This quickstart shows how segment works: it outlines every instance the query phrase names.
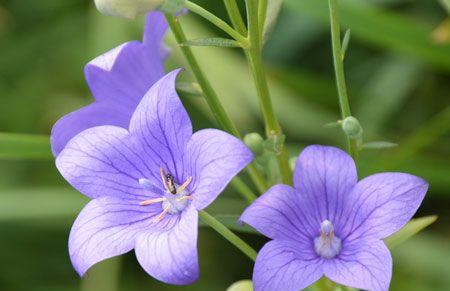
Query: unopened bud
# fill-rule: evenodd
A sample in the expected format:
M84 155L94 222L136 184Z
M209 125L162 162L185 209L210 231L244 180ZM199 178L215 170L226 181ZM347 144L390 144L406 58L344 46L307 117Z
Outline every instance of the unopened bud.
M244 142L256 155L260 155L264 153L264 140L260 134L256 133L249 133L244 136Z
M95 0L95 4L98 10L102 13L108 15L120 17L129 19L133 19L137 16L158 9L164 4L165 0Z
M363 130L358 120L354 117L351 116L346 118L342 121L342 128L345 133L349 138L354 139L358 139L362 138Z

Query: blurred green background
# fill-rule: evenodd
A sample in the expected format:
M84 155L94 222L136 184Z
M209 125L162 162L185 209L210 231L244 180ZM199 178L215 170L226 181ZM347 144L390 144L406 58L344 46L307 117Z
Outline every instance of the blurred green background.
M202 228L199 234L199 248L201 279L190 287L177 287L160 284L144 273L131 253L95 266L82 282L71 267L67 251L67 239L72 221L87 200L69 187L57 173L48 145L48 135L52 125L60 116L92 101L83 77L83 66L97 55L131 39L141 39L143 20L129 22L100 15L90 0L0 0L0 132L44 135L31 141L28 136L0 134L0 290L11 291L34 290L112 290L224 290L235 281L250 278L252 267L248 259L210 229ZM363 124L365 141L385 140L398 143L399 147L392 149L363 151L358 165L361 178L378 171L405 171L422 177L430 182L430 190L417 216L439 214L437 223L394 250L394 275L390 290L450 290L450 135L450 22L442 1L396 0L341 0L342 26L352 29L352 36L346 59L346 69L353 113ZM294 156L307 144L316 143L343 146L343 137L339 129L322 126L338 119L339 113L332 68L327 2L323 0L286 0L274 32L265 49L265 59L275 106L287 137L288 146ZM263 131L257 100L242 52L236 49L195 48L195 52L230 114L242 132ZM203 100L194 96L182 96L196 128L216 126ZM238 214L244 205L231 187L209 211L215 214ZM181 20L191 38L221 35L199 18L189 15ZM185 64L169 33L168 42L173 48L168 68ZM221 1L197 1L226 20L226 15ZM262 237L242 233L242 237L258 249L265 241ZM31 149L18 146L19 142L31 145ZM193 78L188 70L182 78Z

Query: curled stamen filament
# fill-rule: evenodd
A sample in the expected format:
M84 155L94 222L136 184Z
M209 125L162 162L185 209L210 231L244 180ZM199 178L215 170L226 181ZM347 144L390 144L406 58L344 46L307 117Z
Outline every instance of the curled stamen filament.
M182 197L177 199L178 202L183 200L190 199L188 200L193 200L193 196L191 195L186 195L188 196L184 196Z
M168 211L169 211L170 207L171 206L166 206L168 207L164 208L163 212L162 212L157 216L153 222L156 223L160 222L165 216Z
M183 192L186 188L191 183L192 179L192 177L188 177L186 181L181 185L177 188L177 192Z
M143 201L139 203L139 205L144 206L153 204L162 202L168 199L164 198L166 197L162 197L160 198L156 198Z

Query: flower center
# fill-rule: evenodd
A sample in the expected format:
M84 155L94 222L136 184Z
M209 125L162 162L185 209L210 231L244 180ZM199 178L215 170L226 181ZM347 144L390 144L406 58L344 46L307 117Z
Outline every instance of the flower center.
M329 259L333 258L338 255L340 251L342 246L341 239L335 236L334 228L332 223L328 220L324 220L320 226L320 235L314 239L314 247L317 254L323 258Z
M181 212L188 206L189 202L193 197L188 193L187 188L192 181L192 177L190 177L181 185L176 184L173 177L170 173L166 173L161 167L160 172L163 186L165 190L164 196L147 200L140 202L140 206L153 205L151 204L161 203L162 212L154 219L155 224L160 221L168 214L177 214ZM143 187L149 190L153 190L157 193L159 188L152 185L150 181L146 179L140 179L139 182Z

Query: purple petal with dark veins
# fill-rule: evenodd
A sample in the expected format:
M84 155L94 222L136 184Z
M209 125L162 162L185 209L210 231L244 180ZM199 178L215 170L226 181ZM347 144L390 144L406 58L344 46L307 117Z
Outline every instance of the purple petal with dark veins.
M163 46L163 37L167 29L167 25L161 12L152 12L148 14L144 34L144 44L137 41L125 43L98 57L86 65L85 74L87 82L96 101L89 105L67 115L60 119L52 129L51 142L53 154L57 156L72 137L90 127L102 125L114 125L127 128L132 114L140 100L152 85L164 75L164 61L168 53Z
M127 252L133 249L135 245L135 240L138 234L149 230L151 226L151 220L161 208L156 205L144 207L138 205L139 200L129 199L121 199L114 197L102 197L93 200L86 205L79 215L72 227L69 239L69 251L72 264L81 277L93 265L101 261Z
M340 224L345 226L342 230L343 239L353 240L362 237L370 237L382 239L390 235L399 230L410 220L420 205L428 188L427 182L420 178L409 174L401 173L381 173L367 177L359 182L345 200L345 213Z
M82 193L91 198L106 196L123 197L121 198L138 197L142 200L159 196L147 190L139 184L139 179L144 177L153 181L155 185L160 185L160 179L153 169L149 168L146 162L141 156L141 154L135 145L136 143L126 130L122 128L111 126L99 126L84 131L72 139L61 153L56 160L56 166L65 179L75 188Z
M173 224L172 228L160 231L144 233L137 238L135 250L138 261L147 273L153 277L165 283L179 285L184 285L192 283L198 279L199 273L197 253L198 214L193 206L188 206L178 217L179 221Z
M206 207L217 198L234 176L235 176L246 166L252 161L253 155L246 145L241 141L235 137L222 131L214 129L206 129L196 132L188 142L187 149L185 156L185 171L186 175L192 176L193 180L189 188L193 194L193 202L196 208L200 210Z
M324 272L327 277L336 283L355 288L373 291L388 291L392 273L392 259L389 250L381 240L364 241L360 240L351 243L343 244L343 248L338 258L324 261Z
M267 243L260 251L256 259L253 276L254 291L298 291L312 284L322 277L323 273L322 266L322 260L314 253L312 243L307 244L303 243L301 244L288 241L273 240Z
M335 227L337 233L340 233L340 226L338 222L343 210L343 204L350 192L357 182L357 174L354 162L348 154L338 148L326 146L313 145L305 148L301 153L296 163L294 171L294 187L303 196L305 196L305 200L311 203L314 210L314 219L320 223L325 220L331 221Z
M266 236L272 239L283 239L295 241L311 241L319 235L320 226L320 222L314 219L314 205L292 187L285 185L276 185L271 188L248 207L239 219L248 224Z
M175 82L180 69L177 69L167 74L151 87L137 107L130 121L130 133L138 139L143 153L142 157L147 160L151 167L158 171L160 167L174 176L178 184L182 184L183 170L183 156L188 141L192 135L192 125L188 115L179 98L175 89Z

